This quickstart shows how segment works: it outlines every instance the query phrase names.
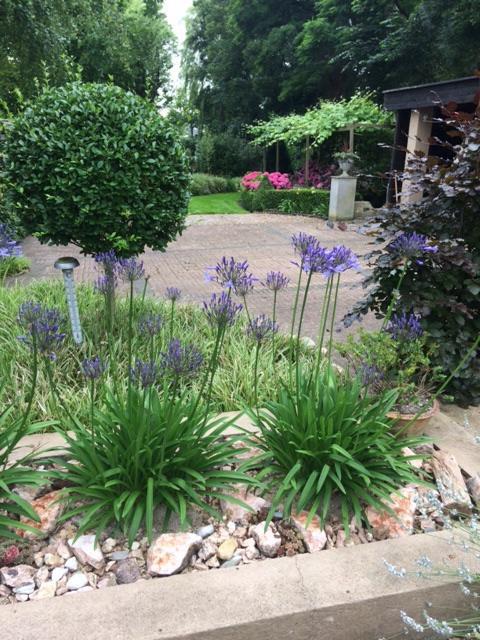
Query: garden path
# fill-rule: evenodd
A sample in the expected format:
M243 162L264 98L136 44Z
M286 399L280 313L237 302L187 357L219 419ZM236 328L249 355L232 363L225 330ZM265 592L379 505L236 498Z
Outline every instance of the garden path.
M163 252L147 250L142 257L149 277L150 294L162 296L167 285L181 288L184 301L198 302L209 297L216 286L204 280L205 267L214 265L223 255L233 256L237 259L248 259L253 273L262 280L269 270L285 272L292 280L287 290L279 294L278 317L283 332L288 330L290 313L298 270L291 262L294 258L290 243L291 236L301 231L316 235L324 246L331 247L337 244L344 244L351 248L360 258L363 274L348 272L343 275L337 318L341 318L364 293L361 283L367 269L363 256L373 248L373 238L357 233L358 223L350 224L344 232L337 227L330 228L324 220L286 215L264 214L242 214L238 215L204 215L188 216L186 231ZM22 284L32 280L61 277L52 265L58 257L65 255L77 256L82 265L76 272L76 281L93 281L97 276L94 261L81 255L77 247L52 247L41 245L33 238L27 238L24 243L24 253L32 262L30 272L17 279ZM318 314L326 282L322 276L314 276L310 301L306 310L303 334L315 338L317 330ZM252 312L271 315L272 293L259 285L249 299ZM375 319L369 316L363 322L370 328L375 326ZM338 331L342 328L337 322Z

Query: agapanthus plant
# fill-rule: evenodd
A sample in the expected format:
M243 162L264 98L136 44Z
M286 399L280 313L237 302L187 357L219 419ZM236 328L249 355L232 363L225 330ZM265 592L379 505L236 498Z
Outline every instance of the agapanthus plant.
M26 334L19 336L19 340L40 354L48 358L53 362L56 358L56 350L64 340L66 334L60 330L65 321L57 309L49 309L36 302L30 301L21 305L18 314L18 322L27 332Z
M173 287L167 287L165 297L170 303L170 329L169 334L170 340L173 340L173 332L174 320L175 308L176 304L181 297L181 292L179 288Z
M167 349L160 357L160 368L163 373L172 379L175 386L181 381L191 378L197 375L203 364L204 360L203 354L192 344L182 344L179 339L174 339L168 345Z
M0 223L0 260L14 257L18 257L22 256L22 249L20 243L15 239L11 230L8 225L4 223Z
M268 339L272 339L278 331L278 324L273 320L262 314L249 321L247 329L247 333L256 343L255 351L254 372L254 395L255 405L258 409L258 363L261 344Z

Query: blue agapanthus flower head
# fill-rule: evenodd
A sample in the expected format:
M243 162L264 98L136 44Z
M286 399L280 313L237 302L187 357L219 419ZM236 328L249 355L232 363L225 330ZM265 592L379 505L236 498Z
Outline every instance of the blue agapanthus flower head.
M141 317L138 322L138 326L139 332L145 336L152 337L159 334L161 330L164 323L163 318L160 314L148 313Z
M209 302L203 302L203 310L209 323L213 326L221 328L224 328L228 326L233 326L239 314L243 310L243 305L234 303L226 292L222 292L218 297L214 292L211 297Z
M423 257L428 254L432 254L438 252L438 247L429 243L428 239L425 235L412 232L403 233L396 237L387 247L387 251L400 257L409 259L413 259L419 264L423 264L422 256Z
M53 361L56 357L55 349L64 341L66 334L60 330L64 320L58 309L47 308L33 301L21 304L17 319L19 323L27 332L26 334L19 336L19 340L31 348L36 350Z
M18 241L14 238L13 234L9 226L5 223L0 223L0 260L13 257L18 257L22 255L22 251L21 246Z
M389 334L397 341L414 340L420 338L423 334L423 330L420 321L420 317L413 313L402 312L401 314L394 314L386 329Z
M84 377L90 380L96 380L102 376L106 369L106 364L99 356L95 356L91 358L84 359L81 364L81 370Z
M179 288L173 287L166 287L165 298L171 302L175 302L179 300L181 296L181 291Z
M295 252L299 257L301 261L303 260L312 249L319 246L319 242L315 236L302 232L293 235L291 241Z
M272 291L279 291L287 287L290 281L287 276L280 272L272 272L267 273L266 280L264 284L266 287Z
M384 372L375 365L367 363L363 363L360 367L358 371L361 381L363 386L372 386L374 387L380 383L384 380L385 376Z
M95 253L94 258L95 262L104 266L104 268L107 267L116 268L119 260L114 250L113 249L105 252Z
M263 341L277 332L279 327L277 323L263 314L252 319L247 328L247 334L255 339L259 343Z
M360 265L357 257L350 248L342 245L336 246L328 252L328 265L327 270L328 274L341 273L351 269L360 269Z
M228 258L224 255L215 266L207 268L205 275L207 281L218 283L221 287L228 290L232 290L238 295L247 295L242 293L244 291L248 292L252 289L254 284L257 280L249 271L249 265L248 261L238 261L233 257Z
M145 272L143 262L136 259L137 258L131 257L133 258L123 258L118 261L118 273L121 278L126 281L133 282L142 278L145 276Z
M154 361L143 361L137 359L134 366L130 370L130 380L145 389L154 385L158 381L159 375L159 367Z
M169 344L166 351L161 356L161 368L162 372L174 378L190 378L196 375L202 366L204 359L202 353L194 346L190 344L183 345L178 339L174 339Z

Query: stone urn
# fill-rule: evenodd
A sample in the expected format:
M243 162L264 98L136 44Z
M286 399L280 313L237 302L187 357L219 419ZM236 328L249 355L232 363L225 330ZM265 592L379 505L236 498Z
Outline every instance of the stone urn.
M346 158L340 159L339 157L338 161L338 165L342 171L341 175L346 176L348 176L350 171L353 167L354 162L352 158Z

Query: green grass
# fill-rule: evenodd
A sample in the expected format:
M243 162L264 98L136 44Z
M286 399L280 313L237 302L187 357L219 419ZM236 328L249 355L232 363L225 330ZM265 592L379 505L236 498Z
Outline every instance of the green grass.
M201 196L195 196L191 198L189 206L189 214L231 214L246 213L246 210L239 204L240 194L239 192L235 192L231 193L223 193Z
M8 277L21 274L29 270L30 266L30 261L23 257L9 257L7 258L0 259L0 281Z
M106 383L111 384L114 375L126 385L128 366L127 351L128 307L126 298L117 300L114 330L109 338L106 329L103 297L95 292L91 285L80 285L77 289L79 308L85 340L81 347L77 347L71 337L68 320L62 329L67 333L67 338L58 350L53 367L56 384L63 403L68 411L82 419L87 419L89 408L89 389L80 372L82 358L99 355L110 363L107 373L99 382L97 392L100 405L106 396ZM19 409L25 408L30 386L32 359L28 348L17 339L24 332L17 323L18 308L23 301L32 300L50 308L57 308L68 319L63 283L56 281L43 281L24 286L0 287L0 409L12 403ZM254 399L254 364L255 350L251 339L246 336L246 318L242 317L227 333L213 387L212 410L217 412L243 409L247 405L252 406ZM173 335L183 342L194 343L208 360L213 348L215 335L198 305L179 305L176 313ZM271 342L261 347L259 366L259 402L275 397L281 384L288 381L288 337L279 335L277 357L273 364ZM143 304L140 297L135 298L135 334L133 344L134 358L149 360L149 342L136 330L138 318L148 312L160 313L165 318L164 329L155 339L154 348L155 359L164 350L170 338L168 326L169 307L163 300L147 298ZM31 420L55 419L63 409L57 407L49 388L45 366L41 366ZM302 360L306 363L311 362L314 356L304 348ZM198 380L193 383L194 388L200 384Z

